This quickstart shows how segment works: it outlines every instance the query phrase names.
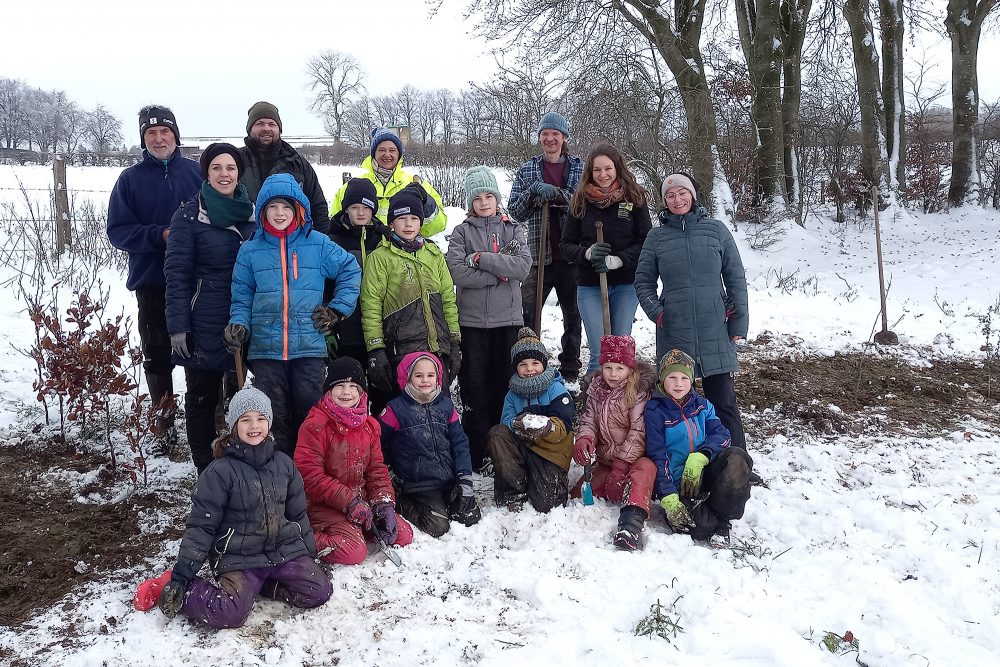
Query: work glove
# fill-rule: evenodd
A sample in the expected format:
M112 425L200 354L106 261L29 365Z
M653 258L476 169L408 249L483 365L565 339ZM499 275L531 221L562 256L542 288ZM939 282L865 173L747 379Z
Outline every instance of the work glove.
M677 493L673 493L663 497L660 501L660 505L664 509L667 521L671 528L676 533L687 533L696 525L688 511L681 501Z
M334 333L335 328L344 318L340 313L327 306L320 304L315 307L311 317L314 327L325 335Z
M449 512L451 519L458 521L467 526L471 526L479 522L481 515L481 511L474 497L472 475L464 474L459 476L458 481L453 489Z
M529 187L529 191L539 203L548 202L554 200L558 194L558 189L554 186L543 181L536 181Z
M381 502L375 504L372 508L373 516L372 526L375 533L388 545L394 544L398 536L398 529L396 513L393 504L388 502Z
M180 333L172 334L170 336L171 349L174 354L183 359L189 359L191 356L188 340L189 332L184 332Z
M348 505L345 511L348 520L352 523L364 529L371 530L373 520L371 507L359 497L356 496Z
M598 243L595 243L588 248L585 252L585 258L593 263L598 258L602 259L610 254L613 250L611 245L605 242Z
M465 263L468 267L473 268L478 268L481 255L482 254L477 252L467 255L465 259Z
M611 271L621 268L624 264L623 260L619 257L615 255L608 255L605 259L606 270Z
M605 497L610 501L614 503L620 503L623 499L625 488L628 482L628 474L631 466L623 461L615 460L613 464L611 473L608 476L605 483Z
M461 342L459 337L454 334L452 334L450 341L449 364L449 373L451 378L457 378L461 367L462 361Z
M187 589L187 582L175 575L163 588L158 599L157 605L163 614L169 618L172 618L181 611L183 606L185 593Z
M242 345L246 341L248 336L246 328L242 325L238 324L230 324L225 327L223 335L224 345L231 354L235 354L242 349Z
M392 366L384 348L372 352L369 357L369 367L368 371L369 379L375 387L384 392L392 393L394 389L392 379Z
M700 493L704 468L709 462L709 458L705 455L699 452L693 452L687 457L683 471L680 487L680 495L686 498L696 498Z
M588 436L577 438L574 446L573 455L574 460L581 466L586 465L594 460L596 456L596 446L592 438Z
M513 239L500 249L499 253L506 255L518 255L522 247L521 243L516 240L517 239Z

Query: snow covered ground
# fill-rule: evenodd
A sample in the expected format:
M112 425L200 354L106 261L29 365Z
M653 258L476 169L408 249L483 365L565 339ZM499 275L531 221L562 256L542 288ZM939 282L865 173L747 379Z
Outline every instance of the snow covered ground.
M34 664L71 666L168 665L337 665L509 664L854 665L854 654L835 656L820 645L825 632L852 632L868 666L990 664L1000 649L1000 419L984 424L957 415L954 430L937 436L775 436L750 442L757 469L770 488L755 488L744 519L734 523L732 549L715 550L693 545L688 537L670 535L658 508L648 524L646 550L633 554L617 553L610 544L618 509L602 501L588 508L575 501L546 515L497 509L482 490L483 520L471 529L457 526L439 541L418 533L413 544L398 551L405 565L398 570L377 553L360 566L332 568L333 597L323 608L303 612L262 600L243 629L213 633L180 618L169 622L159 613L134 613L129 602L135 586L148 572L120 571L81 589L21 627L0 629L0 646ZM789 226L780 244L765 252L751 251L742 225L736 234L750 283L751 339L766 331L800 339L802 348L820 354L859 349L869 338L879 309L873 229L812 219L806 229ZM997 236L1000 214L980 211L889 219L882 228L890 287L889 322L917 360L921 351L977 357L985 340L980 319L998 299ZM15 424L20 402L30 402L33 365L5 344L0 346L0 425ZM10 289L0 298L1 342L23 345L32 331ZM0 167L0 202L20 196L6 189L20 178L27 187L46 188L51 176L45 167ZM70 169L69 184L103 202L118 169ZM634 636L636 625L657 601L681 629L666 639ZM158 462L153 484L168 489L194 477L191 466ZM551 351L558 346L559 319L554 297L548 303L544 338ZM634 332L641 349L652 355L653 330L640 313ZM171 565L177 541L150 555L150 573ZM320 167L320 176L330 197L344 168ZM119 280L112 297L116 308L135 309ZM452 225L461 221L460 209L448 209Z

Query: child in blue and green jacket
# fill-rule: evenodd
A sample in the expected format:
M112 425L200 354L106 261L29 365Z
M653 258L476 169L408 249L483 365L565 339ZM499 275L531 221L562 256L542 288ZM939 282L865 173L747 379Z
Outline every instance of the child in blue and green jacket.
M249 337L248 357L256 384L271 400L274 416L272 427L277 449L292 457L298 431L308 412L321 399L326 372L327 347L324 335L334 331L338 324L356 309L360 289L361 271L355 258L323 234L313 230L309 202L294 177L288 174L274 174L265 180L258 194L256 205L257 230L253 238L241 246L233 273L230 323L223 332L227 347L235 353ZM323 302L324 281L327 277L337 283L334 295L328 303Z
M713 405L693 389L694 360L681 350L672 349L662 358L659 365L657 390L647 404L644 415L646 430L646 453L656 466L653 497L658 499L673 532L690 532L693 539L706 540L716 533L728 539L729 520L741 518L750 493L749 473L753 463L745 450L730 446L730 433L718 418Z

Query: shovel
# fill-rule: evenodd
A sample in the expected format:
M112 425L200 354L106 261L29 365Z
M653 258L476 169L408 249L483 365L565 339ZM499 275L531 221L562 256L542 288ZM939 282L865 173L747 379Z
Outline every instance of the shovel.
M394 565L394 566L398 568L402 567L402 563L401 559L394 548L389 546L380 535L376 533L375 537L380 549Z

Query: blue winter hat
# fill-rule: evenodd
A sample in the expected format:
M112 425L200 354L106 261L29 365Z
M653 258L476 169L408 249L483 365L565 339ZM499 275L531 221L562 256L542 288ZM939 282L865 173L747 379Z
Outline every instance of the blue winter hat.
M540 122L536 135L540 135L543 130L551 129L561 132L568 141L571 137L567 121L559 112L551 111L544 114Z
M371 138L370 155L374 158L376 150L379 144L385 141L391 141L397 148L401 159L404 152L404 148L398 135L387 128L378 127L371 130Z

